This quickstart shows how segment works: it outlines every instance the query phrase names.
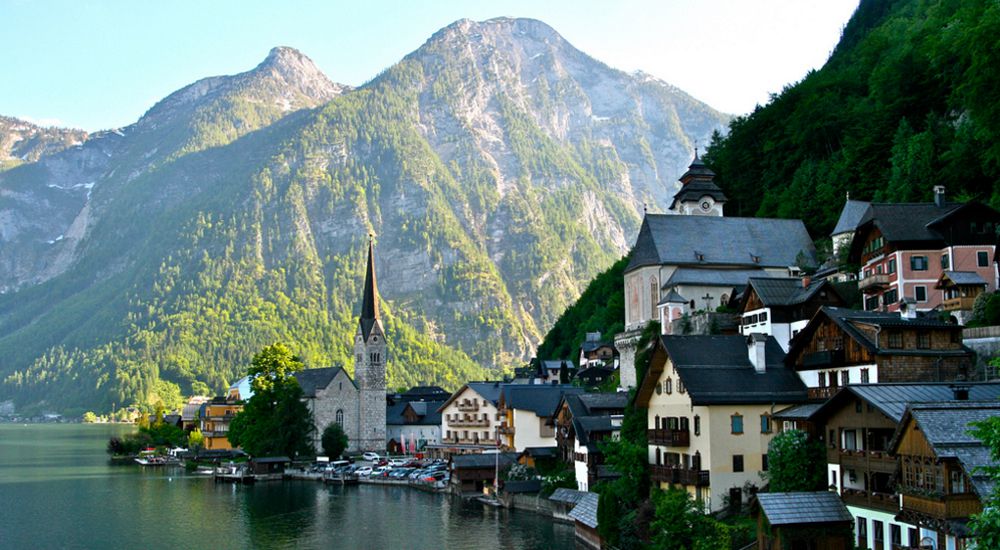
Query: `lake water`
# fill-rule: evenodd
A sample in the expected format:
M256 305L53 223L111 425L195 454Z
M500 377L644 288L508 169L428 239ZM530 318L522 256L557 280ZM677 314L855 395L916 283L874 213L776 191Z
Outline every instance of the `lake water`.
M210 478L185 474L181 469L109 465L104 448L110 435L126 433L133 427L118 425L25 425L0 424L0 548L197 548L226 549L249 548L471 549L576 549L572 527L529 512L491 509L438 494L430 494L406 488L364 485L352 487L326 486L317 482L278 482L244 486L216 483Z

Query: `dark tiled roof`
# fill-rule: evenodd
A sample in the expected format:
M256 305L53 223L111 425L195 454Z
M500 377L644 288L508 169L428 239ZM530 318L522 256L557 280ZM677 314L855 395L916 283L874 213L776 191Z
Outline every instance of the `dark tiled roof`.
M837 235L843 233L853 232L861 222L868 210L870 203L865 201L847 200L841 212L840 216L831 235Z
M805 403L798 405L792 406L777 412L771 416L776 420L809 420L824 403Z
M386 421L386 425L416 425L435 426L441 424L441 414L437 409L444 404L444 400L438 401L403 401L387 406ZM415 413L420 416L416 422L407 422L403 414L408 406L413 408Z
M676 269L662 286L664 290L678 285L687 284L733 287L747 284L748 280L753 277L766 277L767 273L762 269L738 269L682 268Z
M939 459L950 458L958 460L972 480L973 485L980 497L985 498L992 493L995 484L991 477L979 469L995 466L989 450L984 444L969 433L970 423L981 422L1000 415L1000 402L955 401L944 403L931 403L912 405L908 408L894 438L891 448L895 452L909 416L914 420Z
M457 470L490 468L495 467L499 462L499 468L503 468L516 462L518 457L518 453L506 452L508 453L492 453L470 454L454 455L451 460L452 464L452 468Z
M589 414L593 414L599 411L609 410L616 411L623 411L627 405L628 401L628 394L624 392L616 392L612 393L588 393L580 395L578 398Z
M467 388L477 394L482 398L487 400L496 405L498 404L501 391L506 384L502 382L485 381L483 382L469 382L460 388L454 393L438 408L438 412L442 411L445 407L460 396Z
M801 278L769 277L754 277L749 279L749 284L766 307L774 307L791 306L804 303L824 288L832 292L832 286L825 280L812 280L808 287L803 287L803 282Z
M572 417L572 421L576 439L582 445L587 445L590 441L593 434L613 431L620 428L613 427L611 416L623 414L629 395L625 393L584 393L568 395L564 397Z
M872 203L866 213L860 225L871 222L878 227L886 241L893 242L918 242L935 243L942 247L945 243L943 236L931 227L932 223L962 207L963 203L947 203L942 208L932 203Z
M871 384L849 385L844 390L870 403L888 417L897 422L901 420L908 404L935 403L955 401L953 388L960 386L968 389L968 399L974 401L1000 401L1000 381L990 383L927 383Z
M772 493L758 493L756 497L763 513L771 525L781 525L825 523L854 522L853 518L840 498L836 493L828 491L818 492Z
M569 517L595 530L598 524L597 515L599 497L597 493L586 492L579 500L576 505L569 513Z
M294 375L306 397L315 397L318 390L325 389L328 385L343 368L337 367L327 367L323 368L308 369L295 373ZM349 381L356 386L350 376L345 373Z
M673 210L676 206L678 202L693 201L697 201L702 197L707 195L711 197L717 202L724 202L728 199L723 192L714 182L696 180L683 185L679 191L673 197L672 203L669 208Z
M415 386L402 394L404 396L415 396L419 397L434 396L445 396L445 398L451 394L439 386L431 385L428 386Z
M784 353L774 337L768 337L765 346L766 367L764 373L757 373L750 361L746 337L738 335L718 335L675 336L661 336L661 343L678 373L694 405L750 403L797 403L806 401L806 388L794 370L784 367Z
M594 351L602 347L613 347L613 344L609 342L599 341L584 341L579 348L584 352Z
M554 458L558 456L558 448L553 446L554 447L526 447L521 454L530 456L536 458Z
M690 300L688 300L675 291L676 290L671 289L657 305L661 305L671 303L682 303L686 304Z
M957 271L944 271L942 274L942 278L946 278L956 285L965 285L986 286L987 282L976 272Z
M543 370L555 371L561 369L564 364L568 370L574 370L576 368L571 360L565 359L563 360L542 360L541 363Z
M586 494L586 492L565 488L557 488L549 498L552 501L571 504L575 504Z
M519 385L511 384L505 386L503 390L504 401L509 408L532 411L540 417L551 417L563 395L578 394L583 392L582 388L566 385Z
M676 265L725 265L753 267L786 267L796 265L798 254L803 253L811 260L815 259L813 243L801 220L646 214L625 272L647 265L671 264Z

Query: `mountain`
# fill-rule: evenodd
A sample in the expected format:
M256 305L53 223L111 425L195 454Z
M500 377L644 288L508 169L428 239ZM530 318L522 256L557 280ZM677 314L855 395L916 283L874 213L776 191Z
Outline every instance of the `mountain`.
M29 122L12 117L0 116L0 172L26 162L34 162L44 155L52 154L81 143L87 139L88 133L81 130L66 129L50 127L45 128Z
M930 2L915 0L862 0L826 65L773 97L771 103L733 121L728 136L716 136L705 158L729 199L728 210L735 214L802 218L814 235L830 235L847 193L854 199L903 202L931 200L934 185L945 185L949 197L978 198L1000 207L1000 93L1000 50L995 45L1000 26L1000 6L986 0Z
M377 265L390 344L389 379L391 387L430 382L453 388L470 379L493 376L528 357L543 332L591 279L625 253L643 205L664 209L695 142L723 128L728 118L656 78L613 70L577 50L541 21L503 18L483 22L459 21L434 34L424 45L362 87L354 89L329 82L302 53L279 47L256 69L240 75L202 79L159 102L133 126L92 136L83 144L0 173L0 235L5 246L0 254L0 331L0 396L38 407L81 408L175 400L178 393L218 391L241 373L254 351L275 340L288 340L311 366L351 363L350 339L356 320L367 234L375 233Z

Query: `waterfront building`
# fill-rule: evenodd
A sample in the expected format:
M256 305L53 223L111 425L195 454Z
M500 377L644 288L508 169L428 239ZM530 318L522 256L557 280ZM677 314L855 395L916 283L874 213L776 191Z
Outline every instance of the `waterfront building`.
M975 354L962 344L962 327L931 318L904 317L897 313L875 312L823 306L792 341L786 362L795 369L808 388L810 397L816 399L827 399L845 385L887 382L930 382L969 379L973 373Z
M498 409L500 394L504 385L500 382L469 382L456 391L438 410L441 415L441 444L438 450L443 454L481 452L486 449L494 449L498 446L499 438L498 430L501 420Z
M864 310L897 311L906 303L922 312L940 308L949 311L961 311L971 303L946 299L944 290L934 288L945 271L964 272L985 282L987 291L997 290L998 274L994 256L996 251L996 229L1000 223L1000 213L976 200L963 203L945 201L945 187L934 186L935 201L930 203L871 203L858 226L850 247L848 261L861 266L859 289L864 295Z
M530 447L556 447L554 416L556 407L564 395L583 393L583 388L565 385L527 385L509 384L502 387L498 404L500 420L498 428L501 446L519 452Z
M773 337L755 334L748 336L662 336L655 344L648 372L637 394L636 406L646 409L648 432L648 457L653 485L659 488L681 487L703 504L706 512L720 511L727 504L737 509L748 496L744 489L761 484L761 473L767 470L768 445L775 433L772 415L777 411L806 401L806 388L793 370L785 366L783 350Z
M807 276L799 278L771 277L751 277L739 300L740 320L740 334L745 336L754 333L761 333L775 337L782 349L787 352L791 339L803 329L821 306L846 306L846 303L826 279L813 279Z
M217 397L202 404L199 413L200 429L204 437L204 449L209 450L228 450L233 448L228 439L229 426L233 417L244 409L242 402L229 399L225 397Z
M843 503L835 493L823 491L819 492L758 493L753 511L757 526L757 549L769 549L799 548L815 550L851 550L853 519Z
M564 395L557 406L554 418L556 430L556 442L560 458L563 462L573 467L577 486L580 491L586 491L602 478L604 459L599 442L618 438L629 394L622 392L615 393L589 393Z
M623 388L635 387L636 383L634 363L635 348L642 330L650 321L659 321L664 334L671 333L672 322L698 311L714 312L718 306L728 303L735 288L743 288L750 277L786 277L799 275L799 265L815 265L815 249L802 220L727 217L723 215L724 196L713 181L714 175L697 157L681 179L682 185L671 206L671 214L645 214L623 278L625 301L625 332L616 335L614 344L620 355L620 383Z
M517 462L518 453L508 452L494 452L489 453L461 454L452 456L450 462L450 484L452 492L464 495L491 494L498 481L496 475Z
M421 450L427 445L435 445L441 443L441 413L437 411L446 401L427 401L419 400L401 401L387 405L386 415L388 446L390 451L404 453L414 450ZM401 447L405 441L407 448Z
M206 396L192 396L182 408L181 415L181 426L185 431L190 432L196 427L200 429L199 420L199 412L203 404L211 400L211 398Z

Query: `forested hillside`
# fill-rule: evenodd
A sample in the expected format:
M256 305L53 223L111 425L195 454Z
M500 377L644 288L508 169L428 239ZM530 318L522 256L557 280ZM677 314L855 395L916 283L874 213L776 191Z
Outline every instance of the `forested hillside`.
M848 191L853 199L888 201L929 201L933 185L944 184L950 198L978 198L1000 207L1000 79L1000 4L991 0L862 0L826 66L785 89L766 106L732 121L728 136L716 135L704 160L718 173L717 181L729 198L727 214L802 218L816 238L830 234Z

